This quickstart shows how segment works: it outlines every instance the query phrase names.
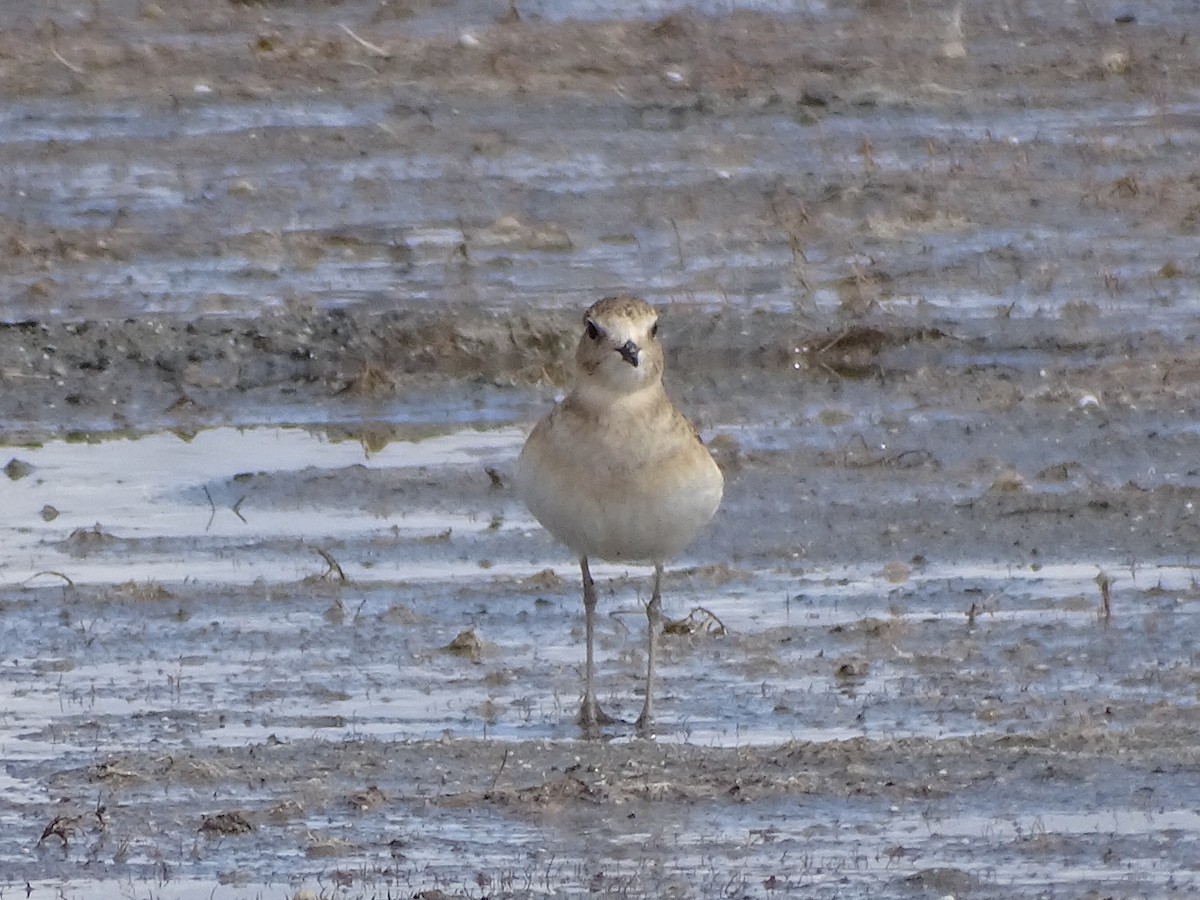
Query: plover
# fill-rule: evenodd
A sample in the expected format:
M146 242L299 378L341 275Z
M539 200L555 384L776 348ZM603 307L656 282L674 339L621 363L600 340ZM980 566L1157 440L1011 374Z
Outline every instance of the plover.
M673 405L663 386L664 354L658 338L658 315L650 305L632 296L602 298L586 311L576 355L576 373L571 391L532 431L517 462L516 487L532 514L554 537L578 555L581 570L586 631L585 684L578 722L588 732L615 721L597 705L594 683L593 637L597 598L588 558L652 564L654 568L653 590L647 608L648 627L645 699L636 727L645 733L651 726L657 630L661 623L661 590L664 564L687 546L714 516L723 495L723 476L691 424Z

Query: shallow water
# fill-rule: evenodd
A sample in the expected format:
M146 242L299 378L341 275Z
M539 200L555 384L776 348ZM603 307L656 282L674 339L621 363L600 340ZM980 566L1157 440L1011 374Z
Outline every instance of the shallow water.
M11 565L24 565L28 575L15 574L18 581L47 580L37 572L70 570L72 582L110 584L128 581L239 583L295 577L311 566L312 554L304 545L384 536L427 535L450 529L471 534L490 526L472 514L410 508L388 515L360 508L340 509L305 501L302 491L284 508L255 508L237 486L252 475L300 477L305 469L422 470L432 466L479 469L509 460L524 438L520 429L466 430L414 441L394 441L373 453L354 440L329 441L319 433L298 429L212 429L187 438L171 434L152 434L91 444L59 441L16 451L16 457L34 467L32 475L9 486L9 501L0 530L0 550ZM376 575L380 577L445 577L453 573L435 566L418 576L413 561L397 559ZM247 566L238 547L277 543L279 554ZM202 550L203 560L180 555L182 547ZM48 506L56 512L48 523L42 512ZM102 546L116 543L115 552L103 553ZM89 540L100 552L89 552Z
M1002 103L980 103L972 90L946 90L917 98L880 94L828 115L823 102L807 111L777 98L719 113L693 108L690 95L632 108L620 95L546 104L463 101L448 109L423 96L384 96L361 85L337 97L229 98L216 92L162 101L150 111L138 102L61 98L15 106L0 121L18 187L0 199L0 212L19 221L36 206L39 228L108 234L54 268L50 295L35 288L48 274L32 260L18 264L1 311L8 322L37 317L244 314L304 301L318 305L387 304L399 291L405 302L435 304L453 292L479 305L508 308L515 297L542 306L580 305L597 292L635 283L650 300L828 314L844 304L848 265L864 283L867 298L970 317L1055 315L1073 303L1099 303L1143 329L1196 313L1196 301L1185 280L1158 275L1191 256L1191 235L1160 227L1150 242L1130 236L1121 219L1123 183L1138 214L1167 203L1175 160L1195 153L1200 109L1192 96L1132 96L1046 107L1001 92ZM925 186L980 179L998 184L992 208L919 199ZM371 144L369 155L333 150L302 161L280 158L274 147L292 134L316 146ZM803 223L802 258L788 213L803 216L817 193L833 200L820 230ZM889 183L908 178L917 216L889 197ZM129 219L163 239L126 246ZM469 151L454 134L464 124L478 145ZM814 23L837 17L828 9L810 8ZM1011 214L1015 190L1026 196L1018 219ZM714 216L725 219L718 240L709 234ZM219 253L196 253L196 240L218 247ZM49 140L60 149L51 159L38 151Z
M6 648L0 744L10 769L1 819L19 830L25 810L45 804L44 768L101 759L136 772L131 753L158 759L276 744L477 739L519 748L538 740L572 741L581 649L577 575L505 491L490 498L484 466L508 471L523 434L516 428L456 430L368 450L306 429L224 429L182 438L168 434L13 449L34 471L16 483L2 538L17 587L6 595L0 640ZM1168 703L1177 715L1197 708L1191 636L1199 626L1193 566L1103 564L1117 581L1115 617L1101 620L1096 562L1025 566L970 559L908 567L784 562L770 570L685 569L669 579L667 615L702 609L698 634L663 638L658 744L718 748L838 745L857 738L952 740L1039 735L1067 716L1104 719L1110 729L1137 728L1141 710ZM704 865L712 846L731 848L771 835L746 869L761 880L799 853L804 874L787 876L815 891L876 883L911 852L928 868L954 861L966 841L995 885L1066 884L1104 876L1104 865L1056 865L1025 882L1026 856L1004 849L1048 834L1140 842L1198 828L1186 806L1129 811L1097 797L1095 809L1076 810L1066 795L1053 794L1035 811L890 812L837 810L841 826L827 832L825 815L766 807L693 813L673 826L668 881ZM424 810L377 822L385 833L420 828L414 852L423 872L452 872L469 845L479 871L535 874L540 859L578 852L556 827L535 826L523 838L505 814ZM599 646L602 701L621 715L634 713L643 639L642 573L603 564L596 576L616 579L604 594ZM606 879L645 879L647 862L619 848L667 837L614 827L607 841ZM432 503L379 513L379 491L412 478L440 487ZM1122 865L1161 887L1159 854L1122 853ZM300 883L258 883L248 856L244 892L291 897ZM476 657L448 653L449 641L468 628L483 641ZM361 835L337 852L340 867L378 865L373 854L356 854ZM157 884L155 896L187 898L197 887L186 880ZM29 842L17 841L5 865L31 863ZM311 548L322 547L343 567L344 583ZM151 857L125 856L130 873L156 866ZM545 877L564 890L578 876L556 869ZM61 509L58 519L43 523L37 511L48 501ZM324 814L308 825L337 836ZM250 493L234 513L229 506L243 484ZM35 856L44 865L57 851L43 843ZM445 516L446 497L454 506L477 511ZM636 740L616 729L613 747ZM503 833L503 850L481 850ZM231 786L230 801L252 802ZM77 522L88 537L67 538ZM704 634L718 620L726 634Z
M1198 726L1195 423L1200 413L1195 366L1195 49L1178 38L1187 3L1115 4L964 4L961 36L951 6L778 4L687 4L697 14L660 21L680 4L518 3L516 24L474 4L148 4L117 0L101 8L4 6L0 161L11 179L0 193L0 371L5 455L33 466L0 490L0 896L89 897L510 896L1157 896L1194 893L1200 858L1195 733ZM563 349L549 336L599 295L630 288L663 307L674 392L721 458L729 485L720 516L668 575L665 613L680 622L664 638L654 742L621 725L585 742L574 725L583 641L577 569L512 496L507 477L529 422L548 408ZM597 564L603 592L598 651L602 703L628 720L641 705L646 571ZM208 817L237 812L250 830L220 834ZM465 631L480 642L462 654L447 649Z

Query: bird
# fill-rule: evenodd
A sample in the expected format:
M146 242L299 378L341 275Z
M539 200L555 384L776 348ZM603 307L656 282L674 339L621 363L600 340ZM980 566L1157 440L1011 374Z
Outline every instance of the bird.
M681 552L715 516L724 492L723 474L691 423L673 404L663 385L664 357L656 309L638 297L620 295L603 298L587 308L575 356L575 375L568 394L533 428L519 455L513 484L532 515L554 538L577 555L581 572L586 638L584 690L577 721L586 734L619 722L601 709L595 691L594 634L597 597L589 566L590 559L647 564L654 568L652 593L647 606L647 654L644 706L635 724L640 734L652 731L656 638L661 621L663 571L666 562Z

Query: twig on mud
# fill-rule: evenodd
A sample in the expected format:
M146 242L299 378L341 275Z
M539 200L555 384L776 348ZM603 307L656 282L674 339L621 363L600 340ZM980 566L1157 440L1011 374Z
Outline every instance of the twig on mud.
M340 22L339 28L361 46L369 52L374 55L384 59L390 59L392 55L382 48L365 40L358 35L346 25Z
M510 749L506 748L500 765L487 792L490 794L494 791L499 780L506 766L510 753Z
M862 446L863 451L870 457L872 453L864 437L861 433L855 433L846 443L842 449L843 465L849 466L850 462L851 445L857 440ZM879 457L874 457L871 464L877 461Z
M1111 616L1111 589L1113 582L1113 578L1102 570L1094 579L1099 588L1101 596L1101 601L1099 613L1099 617L1104 623L1106 627L1110 624Z
M707 635L719 637L728 634L727 629L723 622L716 614L704 607L696 606L686 616L677 620L668 620L663 624L663 634L690 635L702 632Z
M826 353L847 338L851 332L851 329L845 328L824 345L819 347L814 351L816 355L820 355Z
M460 232L462 239L455 247L449 256L449 260L452 261L456 255L460 255L466 263L470 263L469 248L468 244L470 239L467 233L465 222L460 216L456 221L457 228Z
M210 506L210 517L206 525L205 531L208 532L215 518L216 510L215 503L206 484L202 487Z
M44 575L56 576L64 580L69 587L74 587L74 583L69 577L62 573L54 570L42 570L31 575L19 584L23 586L35 578Z
M327 579L332 575L336 574L338 580L344 583L349 581L342 568L333 556L327 551L322 548L313 546L312 549L323 558L328 567L327 571L321 576Z
M684 270L686 265L683 253L681 238L678 227L674 218L670 218L670 222L674 232L676 248L679 264L679 269Z
M69 837L78 830L79 817L60 815L54 818L45 828L37 843L38 847L48 838L52 836L60 839L63 849L69 845Z
M715 613L704 607L697 607L693 612L697 611L707 616L717 624L719 630L715 631L710 630L710 633L723 635L727 633L727 628L719 617Z
M365 69L373 75L378 75L379 73L375 67L367 63L356 60L347 61L347 65L354 67Z
M51 48L51 52L55 59L72 72L82 77L86 77L88 74L85 70L69 61L65 58L55 49Z
M875 467L914 468L924 465L936 464L936 459L930 451L922 449L903 450L892 454L876 454L870 447L861 433L856 433L843 446L840 453L842 465L848 468L863 469ZM851 457L854 452L853 446L856 441L861 445L863 457L858 459Z
M391 137L398 140L401 136L391 127L384 122L376 120L370 120L372 124Z

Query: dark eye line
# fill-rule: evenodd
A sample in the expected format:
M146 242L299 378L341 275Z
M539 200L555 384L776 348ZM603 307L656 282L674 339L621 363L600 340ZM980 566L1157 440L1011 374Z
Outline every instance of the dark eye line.
M596 340L601 336L601 329L590 318L586 322L586 334L589 339Z
M658 333L659 324L657 319L652 326L649 333L651 337L656 337Z

